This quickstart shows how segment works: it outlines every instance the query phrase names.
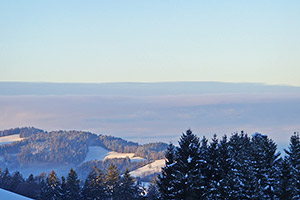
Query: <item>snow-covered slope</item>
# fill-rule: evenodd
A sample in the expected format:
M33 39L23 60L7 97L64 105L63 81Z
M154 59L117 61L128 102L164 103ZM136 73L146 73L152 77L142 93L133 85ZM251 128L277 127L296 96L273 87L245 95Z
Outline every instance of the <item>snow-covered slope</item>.
M16 194L12 192L1 189L0 190L0 199L3 200L32 200L32 199Z
M104 160L104 159L108 154L110 151L103 148L99 146L90 146L89 148L89 152L88 152L86 157L84 161L85 162L91 161L94 160Z
M134 153L120 153L112 151L107 150L99 146L91 146L90 148L89 146L89 151L84 161L85 162L94 160L98 160L100 161L108 159L119 158L124 158L128 157L133 161L139 161L144 160L143 158L139 157L134 157Z
M162 167L165 165L165 160L163 159L159 160L157 160L149 164L135 170L130 172L131 175L135 177L140 177L145 176L156 173L156 172L160 172Z
M0 137L0 145L5 144L6 144L22 140L25 138L20 138L20 135L18 134L14 135L12 135Z

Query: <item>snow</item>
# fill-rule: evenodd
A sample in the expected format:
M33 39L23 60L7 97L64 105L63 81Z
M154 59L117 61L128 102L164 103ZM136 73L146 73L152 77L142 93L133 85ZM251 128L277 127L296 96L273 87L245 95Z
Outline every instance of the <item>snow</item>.
M96 160L100 160L98 161L104 160L106 156L107 156L110 151L103 148L104 147L96 146L90 146L89 148L89 152L88 152L86 157L84 161L85 162Z
M6 190L0 189L0 198L4 200L31 200L31 199L17 194Z
M141 157L134 157L134 153L120 153L112 151L110 152L109 152L107 156L104 159L104 160L107 159L120 158L124 158L128 157L133 161L142 161L145 159Z
M256 131L253 135L252 133L252 137L266 137L268 136L257 132Z
M120 153L112 151L107 150L102 147L98 146L90 146L89 148L89 152L88 152L86 157L84 161L85 162L96 160L102 161L103 160L117 158L124 158L128 157L132 160L130 161L143 161L144 159L145 158L138 157L134 157L134 153Z
M150 182L141 182L141 185L146 188L149 188L150 184Z
M5 144L13 143L14 142L23 140L25 138L20 138L20 135L19 134L15 134L15 135L4 136L0 137L0 145Z
M140 177L145 176L156 173L161 171L161 168L165 166L165 159L160 159L162 160L157 160L149 164L135 170L130 172L131 175L135 177Z

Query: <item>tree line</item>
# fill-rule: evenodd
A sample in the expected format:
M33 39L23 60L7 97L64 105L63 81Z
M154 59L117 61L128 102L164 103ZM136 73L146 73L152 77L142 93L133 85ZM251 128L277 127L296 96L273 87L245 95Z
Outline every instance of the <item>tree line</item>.
M149 197L151 199L200 200L198 199L217 200L237 200L241 199L258 200L285 200L300 199L300 143L299 134L295 133L291 136L289 147L285 151L285 155L281 157L277 149L276 143L265 135L257 133L250 137L242 132L233 134L229 139L225 136L219 140L215 135L210 142L204 137L200 140L191 130L187 130L180 138L178 148L171 143L166 152L166 163L156 181L150 186Z
M76 169L78 173L79 177L87 177L88 173L96 166L99 169L103 171L104 171L112 164L116 166L119 170L121 174L125 173L126 169L130 170L128 171L132 171L139 168L144 166L150 163L150 162L146 160L142 161L133 161L128 157L124 158L116 158L108 159L101 161L96 160L85 162L78 166ZM147 179L150 181L155 175L153 175L152 178Z
M21 128L16 128L4 130L0 131L0 137L5 136L13 135L18 134L20 134L21 139L22 138L27 137L33 134L41 133L42 132L46 132L43 130L32 127L23 127Z
M300 138L297 132L291 136L289 145L282 157L278 151L276 143L267 136L257 133L250 137L244 133L234 133L230 137L224 136L219 140L216 135L209 141L204 137L200 139L190 129L181 135L178 147L170 143L165 153L165 165L155 180L153 180L146 192L140 184L130 175L127 169L122 176L115 165L110 165L105 172L94 166L83 183L79 180L76 172L72 168L67 177L59 179L54 171L47 176L43 174L37 177L30 176L25 181L20 173L16 172L11 176L7 169L0 173L0 187L37 199L56 199L60 200L69 199L88 199L92 200L103 199L121 200L125 199L174 200L237 200L241 199L258 200L289 200L300 199Z
M128 169L121 177L119 170L112 163L107 169L105 174L104 172L95 166L90 172L85 181L83 182L79 179L76 171L71 168L66 179L63 175L60 179L55 171L50 172L48 176L44 173L39 176L34 177L32 174L25 180L20 173L16 172L11 176L7 168L6 170L0 172L0 188L2 188L34 199L41 200L107 200L111 199L116 200L124 200L143 199L145 195L145 190L130 174Z

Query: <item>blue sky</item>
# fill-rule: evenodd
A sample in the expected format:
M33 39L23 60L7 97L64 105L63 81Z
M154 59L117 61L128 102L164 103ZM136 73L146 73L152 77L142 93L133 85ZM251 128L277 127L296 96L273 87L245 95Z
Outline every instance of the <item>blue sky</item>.
M236 82L261 82L272 84L300 85L300 1L268 1L264 0L256 1L181 1L174 0L164 1L120 1L77 1L73 0L41 1L36 0L20 1L8 1L0 0L0 81L87 82L147 82L170 81L213 81Z

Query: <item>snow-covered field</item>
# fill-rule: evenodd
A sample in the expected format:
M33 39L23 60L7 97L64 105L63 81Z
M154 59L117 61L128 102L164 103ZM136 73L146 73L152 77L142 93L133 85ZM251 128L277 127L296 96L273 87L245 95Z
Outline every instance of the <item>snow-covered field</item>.
M141 157L134 157L134 153L120 153L112 151L110 152L109 152L107 156L104 159L104 160L107 159L120 158L124 158L128 157L133 161L142 161L145 159Z
M165 160L163 159L159 160L157 160L149 164L135 170L130 172L131 175L135 177L147 176L148 175L158 172L160 172L162 167L165 165Z
M0 199L3 200L30 200L32 199L16 194L12 192L1 189L0 190Z
M0 137L0 145L5 144L7 144L18 141L22 140L25 138L20 138L20 135L18 134L14 135L12 135Z
M120 153L112 151L107 150L99 146L91 146L90 148L89 146L89 151L84 161L85 162L94 160L98 160L100 161L108 159L119 158L124 158L128 157L133 161L140 161L144 160L143 158L139 157L134 157L134 153Z

